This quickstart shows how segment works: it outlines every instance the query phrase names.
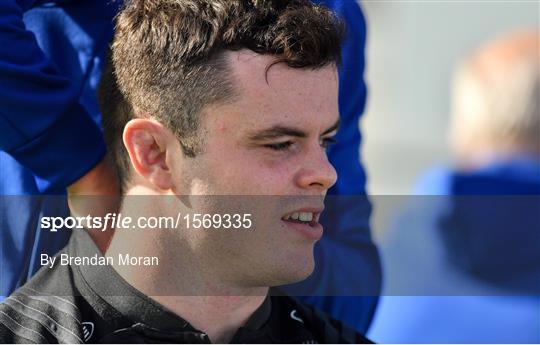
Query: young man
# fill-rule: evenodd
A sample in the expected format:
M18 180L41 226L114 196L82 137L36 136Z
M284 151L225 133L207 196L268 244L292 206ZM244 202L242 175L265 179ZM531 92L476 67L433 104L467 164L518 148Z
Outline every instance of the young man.
M77 195L118 195L113 171L103 158L105 145L100 131L96 132L101 116L97 102L96 91L113 31L113 20L122 2L105 0L5 0L0 2L0 58L0 164L0 217L3 221L0 231L0 301L32 277L41 266L40 254L54 255L67 244L70 232L44 232L38 220L42 217L68 217L70 210L75 214L96 216L118 211L116 200L91 208L73 203ZM364 79L364 52L367 27L358 2L346 0L319 0L314 2L328 7L342 18L347 28L342 47L342 60L339 76L339 102L341 126L336 136L337 143L328 150L329 159L339 175L339 180L328 192L326 210L319 221L326 229L324 238L315 245L316 269L309 278L298 283L283 287L284 291L352 326L362 333L366 331L372 319L381 285L381 269L377 250L371 238L369 222L371 207L365 191L366 176L359 158L361 139L358 122L364 109L367 91ZM110 232L91 232L93 238L103 252L110 239ZM69 185L70 209L63 198L49 198L48 194L64 194Z
M104 259L85 232L76 231L65 250L45 268L1 305L0 339L9 342L268 342L362 342L366 339L325 316L285 296L270 296L269 287L300 281L313 271L313 247L324 231L318 222L326 192L338 178L325 153L339 125L337 65L340 53L341 26L331 12L306 0L275 2L146 0L128 2L118 18L117 31L112 50L113 68L104 76L101 98L105 133L110 152L115 156L124 198L120 214L137 220L183 215L176 225L151 230L140 222L126 228L118 225ZM195 229L195 214L224 216L234 210L249 210L254 222L243 223L244 229ZM125 264L124 258L140 258L137 264Z

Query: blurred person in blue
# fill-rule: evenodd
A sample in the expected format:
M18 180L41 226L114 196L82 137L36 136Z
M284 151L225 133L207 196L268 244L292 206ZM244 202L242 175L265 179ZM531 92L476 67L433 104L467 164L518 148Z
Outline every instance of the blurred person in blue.
M540 343L540 65L540 34L536 31L525 31L507 35L484 46L467 59L458 69L454 83L451 134L451 144L457 162L453 168L436 168L425 174L418 182L406 215L402 215L380 243L387 282L370 334L374 341L388 343Z
M0 199L1 242L0 255L0 296L5 296L21 285L40 268L39 257L41 253L53 254L65 245L69 234L66 230L53 233L39 229L38 220L44 215L67 216L69 211L65 202L53 202L40 196L55 194L64 195L67 186L70 195L114 195L117 190L115 175L105 160L105 147L100 129L100 117L95 93L113 32L113 20L121 1L49 0L4 0L0 5L0 103ZM316 247L317 272L302 284L289 287L291 291L311 291L314 296L302 298L361 331L366 331L374 312L381 281L380 263L377 250L371 239L369 224L371 206L365 195L365 173L359 161L360 135L357 122L365 107L366 89L363 77L366 30L364 18L359 6L354 1L328 0L320 2L344 17L348 29L343 48L343 59L340 74L340 98L341 128L336 137L338 143L330 149L329 156L339 175L339 182L329 191L329 195L357 195L359 203L334 206L341 208L327 211L328 218L321 220L328 230L325 239ZM361 296L322 296L326 290L338 295L340 286L354 286L348 294ZM92 237L102 251L106 248L109 235L98 237L93 232ZM71 209L77 214L85 211Z

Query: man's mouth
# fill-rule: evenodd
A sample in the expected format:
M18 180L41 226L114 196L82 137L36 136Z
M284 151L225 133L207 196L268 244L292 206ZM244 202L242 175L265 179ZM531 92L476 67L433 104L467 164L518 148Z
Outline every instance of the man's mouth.
M319 222L319 218L325 206L319 207L305 207L285 214L281 219L289 229L294 230L298 233L302 234L304 237L312 241L316 241L320 239L323 233L323 227Z
M300 211L296 211L289 213L285 215L281 218L283 221L308 225L313 227L318 224L319 217L322 210L314 212L312 211L307 211L304 210Z

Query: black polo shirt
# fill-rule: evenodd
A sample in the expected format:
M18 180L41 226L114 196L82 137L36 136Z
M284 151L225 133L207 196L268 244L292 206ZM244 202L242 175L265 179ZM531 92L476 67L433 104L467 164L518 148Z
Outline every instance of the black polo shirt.
M129 285L111 266L57 265L52 268L43 267L32 279L0 304L0 342L5 343L192 343L210 343L207 335L191 326L188 322ZM276 289L272 291L243 327L239 328L233 337L231 343L367 343L367 339L324 314L304 305L292 298L281 294ZM88 235L83 231L74 231L66 248L58 254L66 253L71 256L90 257L100 253Z

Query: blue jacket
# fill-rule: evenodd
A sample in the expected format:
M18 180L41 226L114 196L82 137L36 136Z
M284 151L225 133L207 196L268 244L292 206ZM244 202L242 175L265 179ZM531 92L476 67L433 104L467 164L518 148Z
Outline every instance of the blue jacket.
M66 186L79 178L102 158L105 150L99 126L100 117L95 96L95 92L108 45L113 33L113 18L117 11L119 2L104 0L58 0L54 1L2 0L0 7L0 140L0 191L3 201L0 207L1 234L2 238L0 295L5 295L21 284L39 268L39 252L55 253L66 242L65 237L36 229L36 220L42 215L67 215L65 203L44 204L43 200L20 195L63 194ZM360 135L357 123L365 105L366 89L363 79L365 34L365 22L359 7L353 1L329 0L323 2L345 16L349 29L349 37L344 48L344 64L340 76L340 104L342 127L337 136L339 143L330 150L330 159L338 171L339 181L329 194L341 194L365 195L365 174L359 162ZM371 207L366 197L357 205L347 205L346 210L348 216L327 220L327 238L316 248L320 270L302 286L310 289L321 279L337 287L346 285L340 282L366 287L371 291L378 291L381 281L378 254L370 236L369 219ZM377 298L335 298L313 297L307 300L363 331L367 328L375 308ZM350 263L351 273L343 275L342 263ZM14 208L18 216L17 221L13 221Z
M18 183L2 183L1 194L17 194L58 193L85 173L103 157L105 149L98 122L99 114L94 94L100 75L102 60L112 36L112 21L115 11L114 6L107 5L108 1L65 1L62 9L53 4L45 5L45 1L19 0L3 0L0 9L0 104L0 149L5 152L2 156L3 175L12 178L17 170ZM22 165L26 171L22 173Z
M68 232L53 233L39 229L37 223L41 216L66 216L68 211L64 197L52 201L38 196L44 194L64 194L66 186L76 180L103 158L105 148L99 124L99 115L95 92L100 76L103 59L113 32L113 17L117 10L114 6L106 5L109 1L67 1L55 4L43 1L21 0L3 0L0 4L0 240L0 296L8 294L23 283L40 267L39 253L56 253L67 241Z
M408 214L399 218L395 225L380 243L385 265L385 272L389 277L369 335L375 342L392 343L540 343L540 161L520 158L494 163L472 172L460 172L447 169L434 169L422 178L407 210Z

